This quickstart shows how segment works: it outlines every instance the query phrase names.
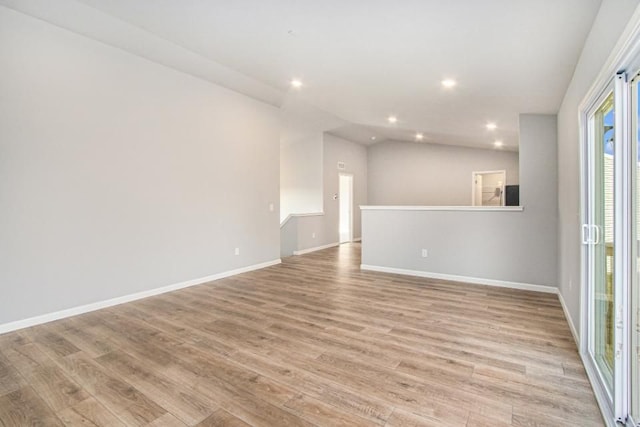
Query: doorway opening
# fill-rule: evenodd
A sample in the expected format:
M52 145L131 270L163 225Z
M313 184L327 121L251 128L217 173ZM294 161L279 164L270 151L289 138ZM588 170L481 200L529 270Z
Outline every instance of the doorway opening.
M474 171L472 174L472 206L505 206L505 196L506 170L498 170L496 171Z
M339 174L339 243L351 242L353 239L353 175L349 174Z

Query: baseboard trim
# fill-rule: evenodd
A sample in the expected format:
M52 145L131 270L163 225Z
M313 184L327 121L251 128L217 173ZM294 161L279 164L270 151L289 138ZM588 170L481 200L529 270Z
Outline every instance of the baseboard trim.
M509 288L556 294L558 293L558 289L552 286L531 284L498 280L446 274L414 270L378 266L362 264L360 269L365 270L387 273L397 274L421 277L443 280L462 282L481 285Z
M3 324L0 324L0 334L6 333L17 330L65 318L129 302L197 285L244 273L276 265L281 263L281 259L277 259L270 261L248 266L178 283L162 287L126 295L106 300L75 307L55 312L24 319Z
M361 242L362 240L362 238L361 237L353 239L353 242Z
M558 292L558 296L566 319L575 342L579 351L580 348L580 343L579 336L576 329L569 312L567 307L563 296L561 292Z
M293 255L302 255L313 252L333 247L337 246L340 244L337 242L329 244L301 250L293 251Z

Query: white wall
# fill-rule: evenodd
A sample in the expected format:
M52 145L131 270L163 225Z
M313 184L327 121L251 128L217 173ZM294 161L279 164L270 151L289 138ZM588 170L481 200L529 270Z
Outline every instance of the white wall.
M520 198L524 211L518 212L375 210L363 211L362 263L366 265L436 274L549 286L556 286L557 272L557 193L555 154L557 149L556 140L557 128L555 115L520 115L520 154L523 160L520 172ZM423 248L428 250L429 256L423 259L420 252Z
M559 269L558 284L575 326L579 330L580 296L580 168L578 109L580 104L606 61L629 19L638 4L638 0L604 0L586 42L558 114L558 193L559 215Z
M476 149L443 145L402 142L382 142L368 148L368 170L369 182L368 203L374 205L413 205L468 206L472 204L472 171L506 170L508 185L519 184L519 174L518 153L495 150Z
M316 248L337 243L336 241L330 241L332 234L331 228L335 226L327 221L324 214L319 213L314 215L295 215L290 217L281 227L281 257L285 257L293 255L295 251L301 251L307 249Z
M547 240L538 238L538 229L532 229L526 206L524 212L478 211L463 211L363 210L362 263L367 266L406 270L419 274L456 276L457 280L466 281L480 280L509 282L531 285L555 286L555 261ZM421 249L427 249L428 257L421 257Z
M294 141L285 141L281 144L280 153L280 221L284 220L288 215L296 213L309 213L322 212L323 206L322 190L323 180L322 158L323 154L323 134L319 130L307 133Z
M238 94L10 10L0 6L0 252L0 324L188 280L279 258L278 198L279 194L279 110ZM240 247L241 256L234 256L234 247ZM275 203L275 212L268 211L269 203Z
M281 257L292 256L294 251L298 250L298 232L297 217L289 217L287 221L282 224L280 230L280 251Z

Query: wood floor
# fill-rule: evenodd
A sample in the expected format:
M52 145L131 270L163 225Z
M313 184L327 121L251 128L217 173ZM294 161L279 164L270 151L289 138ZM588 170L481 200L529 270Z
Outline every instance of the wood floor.
M341 425L402 426L603 426L602 421L557 297L553 295L360 271L360 245L351 244L285 260L277 266L0 336L0 425L198 426L336 426Z

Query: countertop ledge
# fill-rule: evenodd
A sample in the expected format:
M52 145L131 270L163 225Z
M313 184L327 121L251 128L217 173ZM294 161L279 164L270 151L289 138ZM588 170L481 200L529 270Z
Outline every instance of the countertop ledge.
M404 206L382 205L361 205L360 210L383 210L388 211L392 210L401 211L450 211L491 212L520 212L524 211L524 206L422 206L412 205Z

